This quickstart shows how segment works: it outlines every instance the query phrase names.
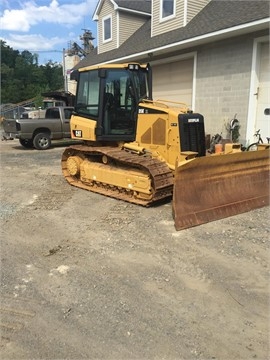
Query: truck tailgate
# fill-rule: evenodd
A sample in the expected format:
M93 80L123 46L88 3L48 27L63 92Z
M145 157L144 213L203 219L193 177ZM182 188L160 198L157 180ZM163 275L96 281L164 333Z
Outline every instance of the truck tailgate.
M16 133L18 132L16 128L16 119L4 119L3 122L3 128L4 132L9 133Z
M3 125L2 140L12 140L17 137L18 131L16 128L16 119L4 119L2 123Z

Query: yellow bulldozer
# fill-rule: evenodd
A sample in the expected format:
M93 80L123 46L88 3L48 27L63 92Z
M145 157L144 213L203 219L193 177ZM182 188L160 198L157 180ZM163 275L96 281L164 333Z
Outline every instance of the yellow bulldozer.
M67 181L72 185L118 199L145 206L149 206L165 199L172 199L172 208L176 231L264 206L269 205L269 149L244 153L237 144L227 144L225 151L211 155L206 153L204 119L202 115L191 111L183 104L161 100L152 100L152 72L149 64L128 63L130 64L107 64L82 68L73 72L71 77L77 81L77 90L74 113L71 119L71 137L81 142L66 148L62 156L62 171Z

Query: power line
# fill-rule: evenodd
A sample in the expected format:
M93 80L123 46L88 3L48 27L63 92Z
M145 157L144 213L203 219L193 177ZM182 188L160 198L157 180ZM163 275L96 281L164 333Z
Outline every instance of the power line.
M56 52L63 53L63 50L27 50L30 52L35 52L33 53L38 52Z

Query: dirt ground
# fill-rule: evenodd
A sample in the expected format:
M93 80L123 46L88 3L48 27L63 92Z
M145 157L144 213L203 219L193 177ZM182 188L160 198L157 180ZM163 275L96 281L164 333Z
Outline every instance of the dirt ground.
M265 208L178 232L174 228L170 203L147 209L72 187L64 179L61 173L60 161L65 145L59 144L46 151L26 150L15 140L0 143L1 161L1 359L106 359L110 360L147 359L218 359L222 360L257 359L266 360L269 355L269 208Z

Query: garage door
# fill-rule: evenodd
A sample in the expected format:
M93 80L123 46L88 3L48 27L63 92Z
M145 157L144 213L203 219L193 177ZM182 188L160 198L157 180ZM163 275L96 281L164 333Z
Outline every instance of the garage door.
M193 58L180 61L174 62L158 65L152 65L153 77L153 99L162 99L186 103L190 108L192 104L192 94L193 72Z
M260 129L260 132L264 141L266 142L266 137L270 137L270 78L269 47L269 43L262 43L261 48L259 70L259 85L257 91L257 102L256 125L256 130Z

